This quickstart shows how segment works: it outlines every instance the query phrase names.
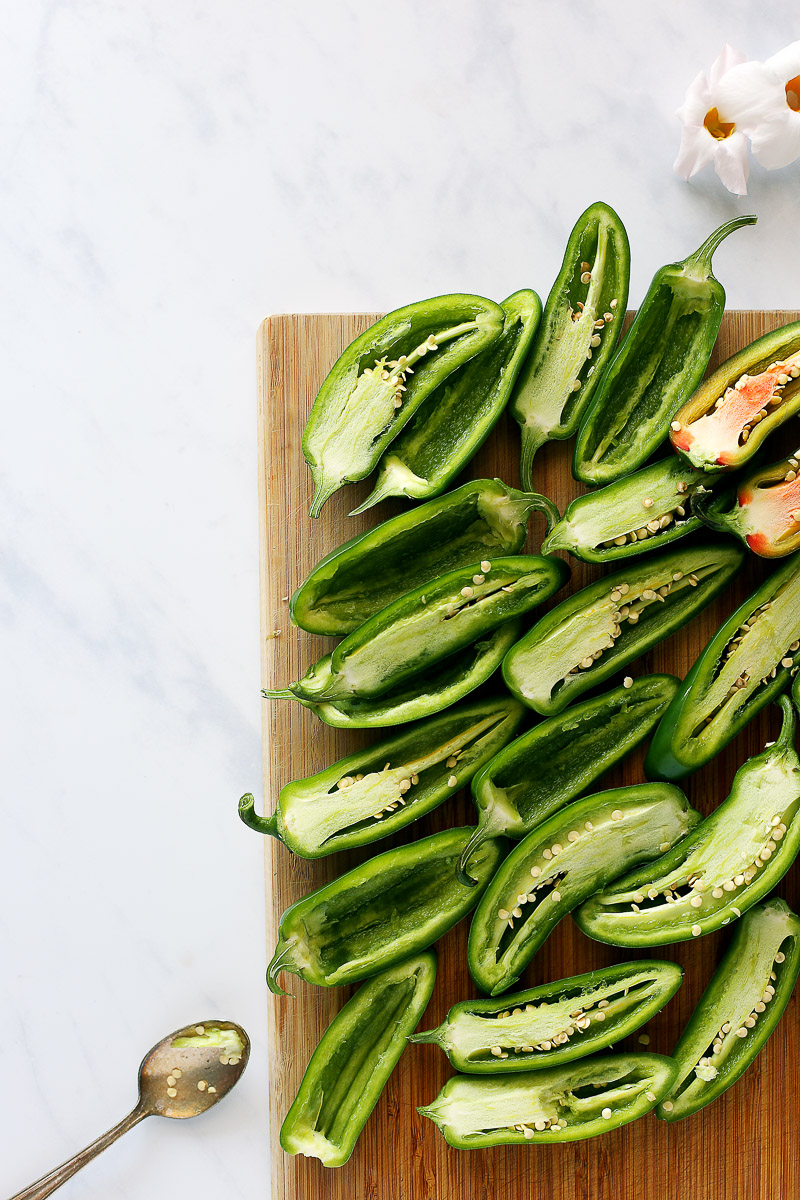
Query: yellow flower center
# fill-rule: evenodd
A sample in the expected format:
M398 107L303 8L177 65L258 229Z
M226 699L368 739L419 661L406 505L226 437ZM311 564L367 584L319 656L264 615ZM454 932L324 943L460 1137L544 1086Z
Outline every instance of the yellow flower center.
M735 129L735 123L728 123L721 120L717 108L713 107L706 113L703 124L712 137L718 140L723 140L731 136Z
M785 88L787 105L792 110L796 112L800 112L800 74L786 83Z

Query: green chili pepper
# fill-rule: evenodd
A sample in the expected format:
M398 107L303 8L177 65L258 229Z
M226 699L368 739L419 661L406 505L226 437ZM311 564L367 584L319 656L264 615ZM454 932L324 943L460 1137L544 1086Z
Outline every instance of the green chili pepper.
M771 890L789 869L800 848L800 819L795 819L800 805L800 762L794 747L795 718L791 701L784 695L778 701L783 710L783 726L779 739L762 753L749 759L737 771L729 797L674 847L657 860L614 881L608 889L592 896L573 914L577 924L589 937L618 946L658 946L707 934L738 918Z
M297 974L307 982L329 987L356 982L429 947L473 908L502 858L503 848L501 841L484 843L471 864L480 881L479 888L470 888L457 882L456 865L473 829L467 827L447 830L379 854L298 900L281 916L277 948L267 970L267 983L271 991L284 995L276 980L282 970Z
M570 572L560 559L529 555L484 560L448 573L404 595L373 616L341 642L328 659L311 667L304 678L288 687L299 699L314 701L379 696L442 659L468 645L509 619L522 615L551 596L564 583Z
M290 689L261 691L266 698L296 699L327 724L339 728L380 728L399 725L433 715L466 696L487 680L500 665L507 652L519 637L522 629L521 619L514 619L506 622L483 639L454 653L376 698L362 699L354 697L345 700L312 702L295 695ZM331 673L331 654L316 663L315 672L321 678Z
M684 970L672 962L640 961L614 965L600 970L544 984L530 990L496 1000L465 1001L454 1005L438 1028L410 1036L410 1042L439 1044L455 1069L471 1074L502 1074L547 1068L580 1058L607 1047L630 1034L655 1015L679 989Z
M558 510L546 497L517 491L499 480L479 479L468 483L446 495L397 516L345 543L320 561L290 600L291 621L309 632L344 637L394 600L444 573L484 559L519 553L526 540L528 518L533 511L545 512L549 529L558 518Z
M769 434L800 409L800 322L795 322L763 336L722 363L674 415L670 435L673 447L698 467L718 470L740 466L751 459Z
M692 393L702 378L715 343L724 308L725 291L712 272L712 258L717 247L734 230L757 221L755 216L742 216L721 226L687 260L662 267L655 275L646 296L621 347L610 364L580 427L575 447L573 471L576 478L591 484L608 484L642 465L669 433L670 423L685 396Z
M450 1078L432 1104L417 1110L435 1122L449 1145L465 1149L529 1143L534 1144L577 1141L614 1130L650 1112L671 1086L678 1068L671 1058L644 1052L593 1056L574 1064L513 1076L478 1077L457 1075Z
M707 644L674 697L655 734L644 765L649 778L680 780L711 760L769 701L782 692L800 663L800 551L783 564L732 614Z
M472 791L480 821L459 865L459 879L470 883L464 867L469 856L483 840L503 834L518 839L583 792L646 737L666 709L680 681L669 675L650 675L568 708L564 714L546 719L499 751L473 778Z
M607 486L574 499L568 506L562 519L548 535L542 547L544 554L563 549L585 562L603 563L638 555L656 549L701 527L701 520L690 508L690 501L705 490L714 475L689 467L672 453L669 457Z
M540 446L550 439L564 440L574 434L598 384L618 337L626 313L630 258L627 233L615 210L600 201L591 205L577 220L567 243L561 270L551 289L534 343L519 377L511 402L511 413L522 428L521 474L525 486L530 487L533 458Z
M255 815L253 795L243 796L238 806L241 818L258 832L275 836L300 856L311 859L380 840L435 809L471 780L476 771L513 737L526 710L508 697L474 701L450 709L444 714L416 724L386 740L372 744L315 775L289 783L281 790L276 812L267 819Z
M800 448L795 453L768 466L759 467L745 476L739 485L733 507L725 512L730 496L700 495L693 500L693 513L712 529L736 536L757 555L768 558L784 557L800 548Z
M335 1016L312 1055L296 1097L279 1131L281 1148L288 1153L318 1158L325 1167L343 1166L351 1156L357 1140L404 1049L407 1040L427 1007L434 985L437 957L430 951L408 959L366 981Z
M679 1068L673 1086L657 1107L657 1115L668 1121L676 1121L697 1112L734 1084L756 1058L779 1021L793 991L800 968L800 920L782 899L771 899L750 910L735 927L729 947L671 1055Z
M468 959L470 973L478 986L492 996L509 989L561 919L599 889L633 865L656 857L684 836L700 818L677 788L668 784L645 784L598 793L573 802L538 825L512 850L486 888L474 916L469 934Z
M328 498L345 483L364 479L376 466L382 454L424 400L447 376L501 336L505 314L498 304L475 295L451 294L408 305L383 317L352 342L335 363L323 383L311 409L302 440L303 453L312 473L316 488L310 516L317 517Z
M637 562L573 594L541 618L524 637L511 648L503 662L503 675L508 688L526 705L545 715L560 712L577 696L591 688L683 626L702 609L726 586L741 565L744 553L740 547L730 544L677 548Z
M527 353L541 314L541 303L537 293L522 289L501 303L506 317L502 335L485 350L447 378L417 411L382 459L373 492L351 515L361 513L389 496L404 496L414 499L425 499L440 494L478 451L501 415Z

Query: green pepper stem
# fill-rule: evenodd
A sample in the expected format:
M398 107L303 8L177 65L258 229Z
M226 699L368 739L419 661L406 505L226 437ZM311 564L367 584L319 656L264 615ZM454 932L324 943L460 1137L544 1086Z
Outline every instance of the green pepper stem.
M239 817L248 827L261 834L273 836L282 841L277 828L277 813L269 818L262 817L255 812L255 803L253 794L247 793L240 798L238 806Z
M292 946L279 939L275 953L267 968L266 981L271 992L276 995L292 995L280 987L277 981L277 977L283 969L287 959L291 959Z
M378 482L375 487L362 504L350 511L347 516L352 517L366 511L387 498L397 494L392 488L392 484L389 477L385 476L383 483Z
M757 215L750 214L733 219L723 224L710 235L698 249L686 260L685 264L688 269L698 267L702 268L703 275L710 275L713 255L720 244L734 231L745 225L757 223Z
M442 1045L441 1033L440 1032L441 1027L430 1030L418 1032L408 1036L406 1040L411 1043L418 1044L433 1044Z
M315 491L312 500L309 514L311 518L318 518L323 507L327 501L343 484L343 480L326 481L323 475L317 476L312 467L312 475L315 485Z
M520 471L523 490L527 492L533 492L532 473L533 460L537 452L548 439L544 431L534 426L524 425L521 428L521 452Z
M712 492L694 493L691 499L691 508L692 514L698 517L704 524L718 532L731 533L728 516L713 507L720 498Z
M261 693L262 697L269 699L292 699L296 698L290 687L284 689L262 689Z
M526 514L535 511L540 513L545 517L546 525L546 535L549 535L561 519L561 515L555 503L544 495L534 492L520 493L520 498L526 506Z
M466 869L470 859L483 842L496 834L487 824L479 824L470 837L461 855L456 872L458 880L461 884L470 887L476 886L479 880L470 876Z
M795 709L791 700L788 695L782 694L777 699L777 703L782 710L783 718L782 728L773 748L773 752L777 753L794 750L796 723Z

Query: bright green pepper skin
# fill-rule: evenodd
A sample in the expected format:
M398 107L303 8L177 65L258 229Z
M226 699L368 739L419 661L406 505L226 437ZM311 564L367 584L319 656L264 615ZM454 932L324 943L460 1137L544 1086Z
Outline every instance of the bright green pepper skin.
M562 519L548 535L542 547L543 553L565 550L582 561L602 564L658 550L668 543L702 527L702 522L689 506L692 497L716 477L711 473L689 467L675 455L670 456L604 487L576 498L568 506Z
M282 788L275 813L268 819L256 816L252 794L241 797L239 815L255 831L277 837L294 853L311 860L339 851L366 845L392 834L437 808L471 780L476 771L513 737L525 714L523 706L506 696L465 703L361 750L313 776L291 782Z
M596 201L578 219L569 238L559 274L552 287L531 351L517 381L510 407L522 433L521 477L529 489L533 459L540 446L550 439L562 440L573 435L594 393L619 336L626 311L630 264L629 244L626 231L617 213L608 205ZM585 279L587 262L590 279Z
M281 1126L280 1143L285 1152L318 1158L326 1167L340 1167L349 1160L358 1138L405 1047L406 1042L425 1011L433 989L436 972L436 956L430 951L406 960L368 980L340 1010L329 1025L310 1060L297 1095Z
M738 1080L755 1059L777 1025L793 991L800 968L800 920L783 900L773 898L751 909L736 925L728 949L671 1055L679 1068L674 1084L656 1109L657 1116L671 1122L692 1115L723 1093Z
M309 515L317 517L328 498L345 483L363 479L374 469L384 451L422 403L450 374L490 345L503 331L504 314L500 306L483 297L454 293L415 303L393 311L371 326L345 349L323 382L312 407L302 438L303 454L311 470L316 490Z
M504 835L518 839L582 793L646 737L666 709L680 682L671 675L650 675L635 680L630 687L621 686L570 707L562 714L546 719L504 747L472 779L472 793L480 822L460 865L460 879L469 883L464 871L467 858L484 839Z
M570 911L633 865L659 857L663 850L681 840L700 818L676 787L666 784L645 784L593 794L576 801L538 825L512 850L487 887L472 920L468 946L469 971L477 985L490 996L498 995L513 985L556 925Z
M519 553L526 541L528 520L532 511L544 511L550 528L559 515L554 505L543 496L519 492L499 480L481 479L469 482L442 497L398 515L338 547L320 561L289 601L292 623L312 633L342 637L354 631L369 618L406 593L448 572L481 560Z
M778 741L743 764L736 773L729 797L664 856L614 881L606 891L598 891L573 914L581 931L596 940L626 947L660 946L710 933L738 918L773 889L789 868L800 849L800 762L794 747L795 719L791 700L783 695L778 702L783 711L783 725Z
M715 757L728 743L768 702L786 688L800 661L800 551L796 553L772 573L714 634L678 689L655 734L644 765L648 778L681 780ZM784 667L781 661L791 659L792 666ZM744 686L737 686L747 676Z
M309 709L325 723L336 728L381 728L397 726L434 715L465 697L488 679L500 665L505 655L520 635L522 628L521 619L508 621L479 641L458 651L376 698L311 702L298 697L289 689L261 692L264 697L294 699ZM331 654L316 663L315 672L320 675L330 674Z
M745 475L737 487L733 504L729 507L731 496L699 495L693 501L693 512L701 521L714 530L737 537L754 553L765 558L781 558L800 549L800 522L796 518L800 508L800 448L793 454L767 466L759 466Z
M480 880L478 888L465 887L456 880L456 865L473 829L466 827L447 830L379 854L298 900L281 915L278 945L267 970L267 986L277 994L283 994L276 980L282 970L301 976L306 982L328 987L357 982L429 947L473 908L502 858L503 844L499 841L483 844L470 865Z
M733 544L680 546L643 559L576 592L547 613L511 648L503 662L503 677L512 694L544 716L560 712L576 698L686 624L727 585L741 565L745 551Z
M505 320L502 334L489 348L450 375L417 411L383 457L372 493L351 515L362 512L392 495L424 500L440 494L475 455L500 417L527 354L541 315L541 302L536 292L526 289L515 293L502 302Z
M683 968L671 962L642 961L625 963L549 983L497 1000L464 1001L453 1006L440 1027L411 1036L410 1042L436 1044L441 1047L456 1070L470 1074L505 1074L550 1068L605 1049L630 1034L655 1015L677 991L683 979Z
M669 433L670 422L686 396L691 394L702 379L715 342L724 309L725 291L712 272L712 258L717 247L734 230L756 221L756 216L743 216L721 226L686 260L664 266L656 274L627 335L604 376L578 432L574 454L573 475L589 485L607 484L642 466Z
M324 673L318 664L311 667L304 678L288 687L299 699L314 701L379 696L444 658L470 644L508 620L518 617L549 598L566 580L570 572L561 560L533 555L522 555L491 559L489 568L483 571L480 562L448 573L410 592L371 617L337 646Z
M467 1149L506 1145L541 1144L576 1141L607 1133L647 1114L670 1087L677 1071L672 1058L642 1052L592 1056L577 1063L519 1075L484 1077L457 1075L450 1078L432 1104L417 1110L434 1121L450 1146Z

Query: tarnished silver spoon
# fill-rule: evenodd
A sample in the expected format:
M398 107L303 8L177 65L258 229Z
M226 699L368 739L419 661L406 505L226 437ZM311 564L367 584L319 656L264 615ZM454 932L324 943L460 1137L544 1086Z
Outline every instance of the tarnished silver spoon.
M142 1061L139 1071L139 1099L131 1113L82 1151L16 1195L10 1200L43 1200L117 1139L148 1116L184 1119L203 1113L226 1095L236 1083L247 1065L251 1043L244 1029L232 1022L209 1020L183 1028L168 1036L154 1046Z

